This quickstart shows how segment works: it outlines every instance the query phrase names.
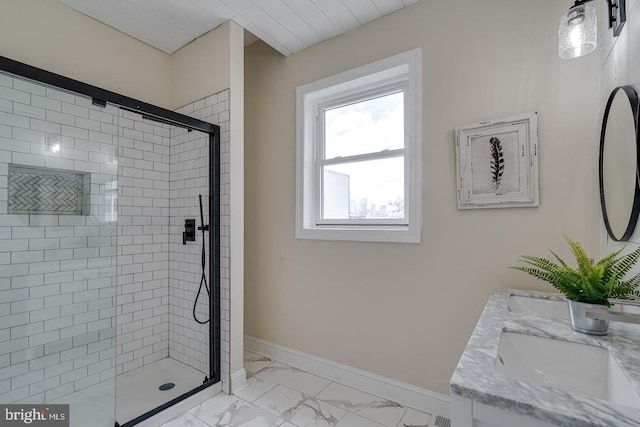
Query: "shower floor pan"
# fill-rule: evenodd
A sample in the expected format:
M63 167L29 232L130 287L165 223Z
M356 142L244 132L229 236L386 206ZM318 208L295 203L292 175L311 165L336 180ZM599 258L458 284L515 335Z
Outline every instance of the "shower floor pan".
M204 374L171 358L165 358L144 367L122 374L116 378L117 392L114 388L114 380L111 379L54 400L49 403L70 404L70 427L113 427L116 419L121 425L201 385L204 379ZM172 383L176 385L165 392L159 389L163 384ZM114 404L116 416L114 421Z
M165 358L144 367L119 375L116 379L116 418L119 423L123 424L187 392L201 385L205 377L205 374L171 358ZM161 386L172 383L176 385L166 390L160 390Z

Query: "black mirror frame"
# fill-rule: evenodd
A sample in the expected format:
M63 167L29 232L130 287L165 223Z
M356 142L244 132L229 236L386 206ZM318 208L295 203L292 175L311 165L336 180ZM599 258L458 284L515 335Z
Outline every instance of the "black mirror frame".
M601 131L599 154L599 185L601 209L605 226L608 234L613 241L628 241L633 234L637 223L640 212L640 131L638 124L640 111L638 96L635 90L630 86L621 86L614 89L609 97L604 114ZM623 90L629 99L632 108L635 128L636 146L636 177L634 198L629 222L624 233L620 236L616 236L612 230L608 219L604 192L603 173L604 166L603 161L604 147L608 117L613 100L619 90Z

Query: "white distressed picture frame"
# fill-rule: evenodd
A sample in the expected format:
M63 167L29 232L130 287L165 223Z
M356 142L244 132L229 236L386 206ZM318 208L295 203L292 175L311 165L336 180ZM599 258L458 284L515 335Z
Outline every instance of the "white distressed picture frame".
M539 207L537 113L533 112L496 120L476 123L457 127L455 131L456 147L457 198L459 209L499 208L518 207Z

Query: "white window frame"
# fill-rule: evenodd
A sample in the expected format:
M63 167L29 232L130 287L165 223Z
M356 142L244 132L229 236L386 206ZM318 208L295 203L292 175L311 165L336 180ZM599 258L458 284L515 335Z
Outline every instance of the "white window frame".
M326 78L297 88L297 140L296 163L296 238L302 239L419 243L421 240L422 212L422 156L421 143L422 97L421 48L409 51ZM362 160L366 158L389 158L393 155L404 155L405 191L405 219L371 219L339 221L322 219L322 186L321 166L332 161L324 160L321 151L324 138L323 111L328 107L370 98L377 94L390 93L395 90L404 92L405 147L391 152L371 153L352 157Z

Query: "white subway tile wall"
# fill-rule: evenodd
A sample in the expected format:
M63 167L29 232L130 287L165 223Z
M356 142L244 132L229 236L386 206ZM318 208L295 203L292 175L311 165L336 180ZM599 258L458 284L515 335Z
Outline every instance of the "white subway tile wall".
M207 325L199 325L193 319L193 305L201 280L201 264L202 236L200 232L196 232L196 241L182 246L182 233L185 219L193 217L200 226L200 216L198 195L202 194L205 224L209 224L208 214L208 137L198 132L191 132L178 128L172 128L170 183L171 192L170 199L171 214L170 239L170 286L169 356L203 372L208 372L209 337ZM224 383L228 383L229 373L229 298L230 291L229 258L229 89L179 108L177 112L221 126L221 170L220 255L221 279L220 283L221 331L221 378ZM203 287L196 313L199 320L205 320L209 317L206 291ZM205 270L207 284L211 284L208 274L209 249L206 245L207 263Z
M116 374L120 375L168 356L169 270L169 175L171 132L169 126L145 119L138 114L121 109L119 125L120 132L118 154L118 240L117 281ZM93 119L104 119L104 117L94 115Z
M116 185L117 164L116 160L118 109L109 105L103 109L92 105L91 99L1 74L0 83L0 402L42 402L54 399L114 377L115 373L115 330L116 230L112 200ZM91 173L90 215L47 215L7 214L8 196L8 167L10 163ZM99 116L101 121L88 123L86 118L94 115Z
M185 219L195 219L198 228L201 224L198 195L202 195L204 224L209 224L208 208L209 204L208 165L208 136L198 132L189 132L185 129L173 128L172 133L171 159L170 204L171 210L169 271L170 277L169 295L170 305L169 340L169 356L205 373L208 373L209 361L209 325L199 324L193 318L193 302L198 298L196 313L198 320L205 321L209 318L208 294L204 282L198 297L202 275L201 254L203 242L201 231L196 230L196 241L183 245L182 233L184 229ZM209 260L207 256L204 270L207 284L210 283L208 272ZM205 252L209 255L208 233L205 233Z

